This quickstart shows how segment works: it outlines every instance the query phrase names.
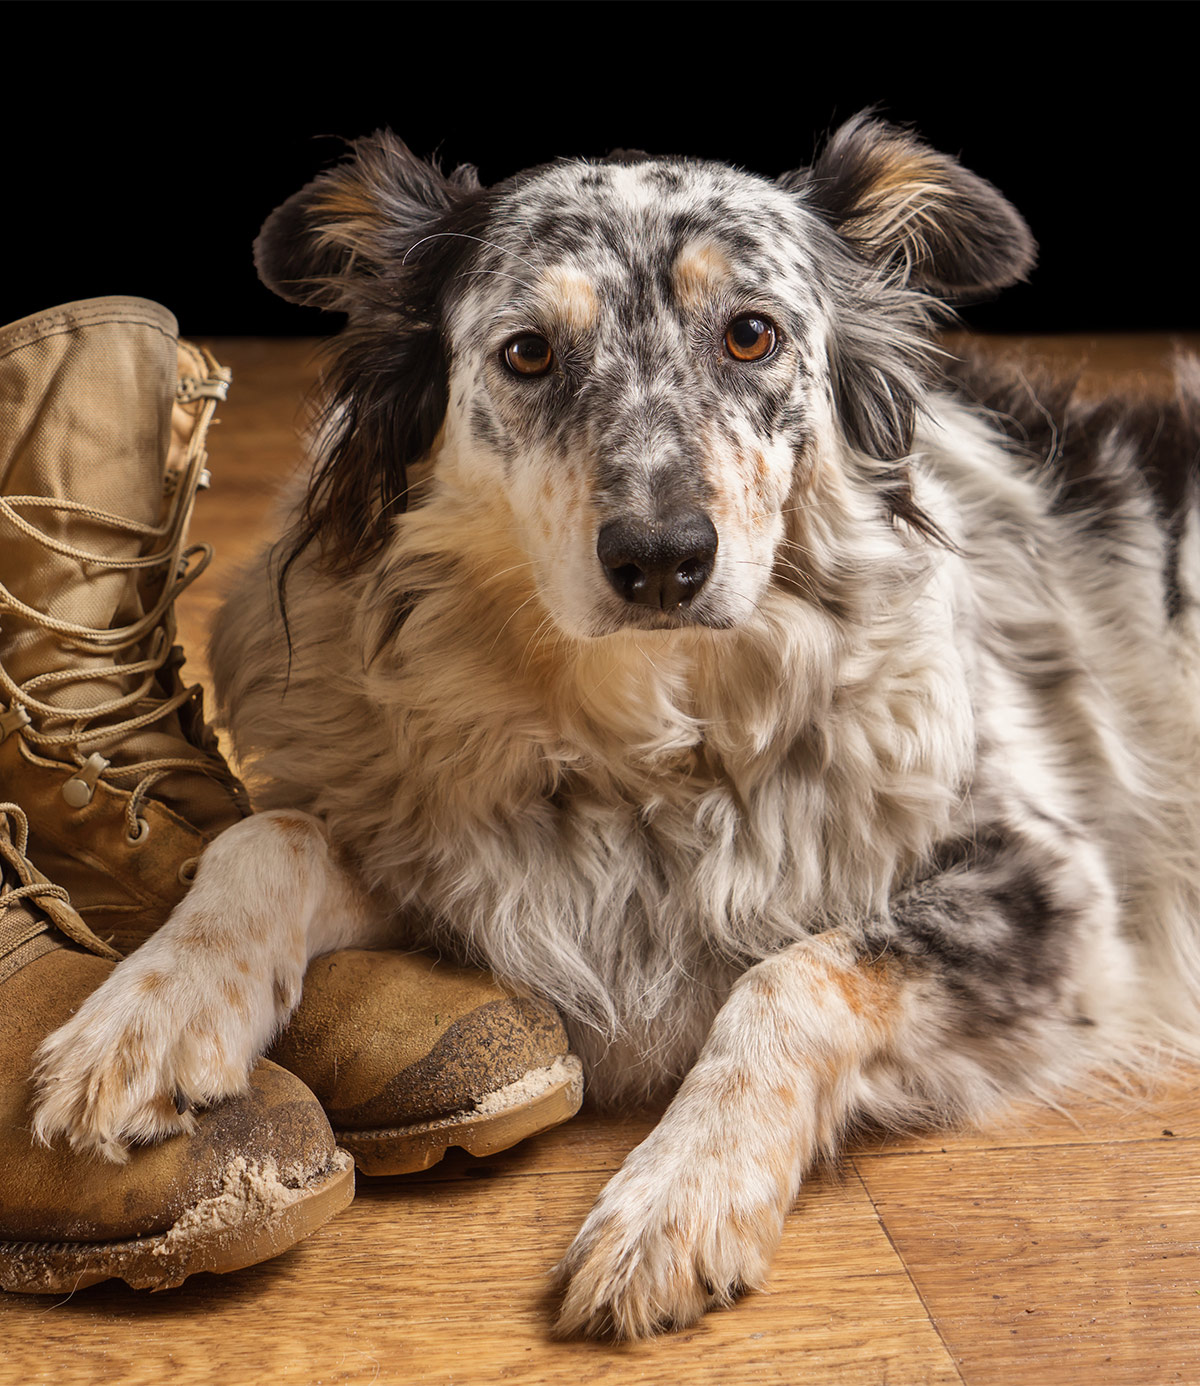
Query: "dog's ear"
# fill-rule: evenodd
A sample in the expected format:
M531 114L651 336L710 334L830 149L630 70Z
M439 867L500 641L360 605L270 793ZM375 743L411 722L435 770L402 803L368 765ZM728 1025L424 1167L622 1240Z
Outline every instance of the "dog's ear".
M1025 278L1035 262L1036 246L1027 225L1010 203L989 183L903 129L862 112L836 131L812 168L787 175L781 182L792 191L804 191L805 199L864 258L896 272L905 284L961 301L982 298Z
M853 117L834 134L812 167L785 174L778 182L824 221L848 254L829 346L830 364L842 427L851 446L877 459L897 462L910 452L922 394L929 374L930 321L949 301L981 298L1026 276L1035 259L1035 244L1022 218L991 185L907 131L865 113Z
M445 176L437 167L418 158L389 130L352 142L350 158L323 173L277 208L267 219L254 245L255 261L261 280L278 295L297 304L352 312L360 298L376 298L382 276L392 277L406 263L417 243L480 187L474 170L466 165Z
M357 570L382 548L392 518L407 507L408 468L428 454L444 419L448 395L448 356L442 328L447 301L464 259L474 250L487 213L484 194L472 169L464 166L448 176L416 157L388 131L353 142L350 158L317 178L270 215L255 245L256 260L263 282L290 301L348 313L346 329L330 342L322 386L326 414L318 453L300 517L285 543L280 592L291 564L314 542L323 561L342 572Z

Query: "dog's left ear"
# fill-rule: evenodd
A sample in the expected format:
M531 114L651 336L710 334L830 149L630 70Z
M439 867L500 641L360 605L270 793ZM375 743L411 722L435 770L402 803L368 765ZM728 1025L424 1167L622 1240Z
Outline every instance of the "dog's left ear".
M879 266L894 269L909 286L961 301L984 297L1025 278L1035 262L1036 244L1023 218L992 185L904 129L862 113L843 125L833 136L812 168L785 175L779 182L790 191L803 192L806 203L819 212L860 255Z
M858 450L881 461L900 461L911 451L921 396L930 372L928 339L938 300L976 300L1025 277L1034 262L1035 244L1022 218L993 186L904 130L863 112L837 130L813 166L783 175L778 183L818 214L849 252L845 271L858 282L846 283L829 341L830 364L841 423L848 441Z

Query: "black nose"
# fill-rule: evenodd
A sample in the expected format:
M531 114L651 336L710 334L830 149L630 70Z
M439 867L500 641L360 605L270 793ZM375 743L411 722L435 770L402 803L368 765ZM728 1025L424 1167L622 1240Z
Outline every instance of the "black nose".
M596 550L611 586L628 602L671 611L691 600L707 581L712 571L718 544L718 535L709 517L699 510L673 513L653 521L628 518L611 520L600 529Z

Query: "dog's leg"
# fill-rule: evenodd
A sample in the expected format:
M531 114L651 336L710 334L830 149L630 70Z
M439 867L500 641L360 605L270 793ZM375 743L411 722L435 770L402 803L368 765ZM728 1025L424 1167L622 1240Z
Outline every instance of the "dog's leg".
M762 1282L803 1174L818 1155L831 1153L855 1116L900 1123L979 1112L996 1091L1012 1090L1079 1041L1079 1008L1090 979L1071 973L1081 931L1115 964L1114 899L1098 856L1082 844L1053 846L1037 824L1032 836L992 838L957 869L935 877L896 901L888 915L861 929L832 931L808 938L751 968L733 988L697 1061L662 1120L609 1183L557 1272L566 1291L558 1331L637 1338L692 1320Z
M94 1150L117 1162L125 1158L126 1141L155 1139L194 1126L189 1107L213 1102L244 1089L250 1068L297 1006L308 959L333 948L379 941L384 922L372 903L337 865L317 819L291 810L257 814L226 830L203 853L194 885L163 927L118 967L68 1022L45 1041L38 1054L34 1136L45 1142L65 1134L76 1148Z

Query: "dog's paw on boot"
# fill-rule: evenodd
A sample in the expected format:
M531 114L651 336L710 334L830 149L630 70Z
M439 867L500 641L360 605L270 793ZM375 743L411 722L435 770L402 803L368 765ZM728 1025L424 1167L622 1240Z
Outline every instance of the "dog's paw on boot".
M65 890L48 882L28 861L24 814L13 803L0 806L0 1288L24 1292L68 1292L115 1277L139 1288L167 1288L200 1271L232 1271L277 1255L313 1231L350 1202L354 1188L352 1158L338 1149L320 1104L298 1079L266 1061L256 1067L244 1094L205 1112L163 1111L163 1129L185 1128L184 1133L160 1143L121 1151L122 1163L100 1160L60 1142L50 1146L31 1140L32 1056L47 1034L64 1024L113 970L113 951L94 936L67 902Z

